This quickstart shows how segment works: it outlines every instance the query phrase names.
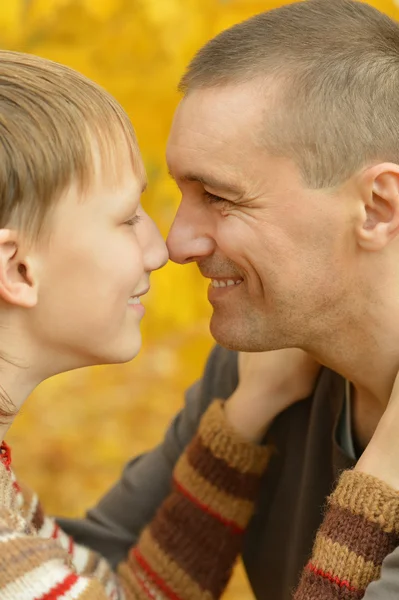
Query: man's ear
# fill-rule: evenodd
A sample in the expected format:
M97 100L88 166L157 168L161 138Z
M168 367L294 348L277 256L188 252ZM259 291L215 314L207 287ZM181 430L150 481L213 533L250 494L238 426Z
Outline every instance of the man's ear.
M22 251L18 237L17 232L7 229L0 229L0 298L7 303L27 308L30 308L36 305L38 295L37 286L32 267L32 262L29 256Z
M376 251L383 248L399 234L399 165L391 163L382 163L369 168L362 173L360 183L362 192L363 208L361 222L357 232L359 245L367 250Z

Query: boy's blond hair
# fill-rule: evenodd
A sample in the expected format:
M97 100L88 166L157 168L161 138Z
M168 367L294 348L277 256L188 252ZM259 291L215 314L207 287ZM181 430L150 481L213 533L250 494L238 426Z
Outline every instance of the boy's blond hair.
M128 117L117 101L103 89L73 69L43 58L18 52L0 51L0 227L4 228L15 221L32 236L37 236L50 209L70 183L74 182L82 189L89 184L93 173L93 139L100 150L104 166L118 168L117 148L124 142L130 149L133 163L139 164L139 153L134 130Z

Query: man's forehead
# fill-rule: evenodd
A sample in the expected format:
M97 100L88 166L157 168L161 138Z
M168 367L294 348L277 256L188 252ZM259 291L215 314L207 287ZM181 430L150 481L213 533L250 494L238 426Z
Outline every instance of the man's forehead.
M238 137L250 141L251 137L251 129L257 129L263 117L264 111L264 105L257 86L254 90L250 84L244 84L217 88L203 89L192 91L183 99L176 110L169 140L173 143L187 142L189 140L199 146L212 143L216 144L225 143Z

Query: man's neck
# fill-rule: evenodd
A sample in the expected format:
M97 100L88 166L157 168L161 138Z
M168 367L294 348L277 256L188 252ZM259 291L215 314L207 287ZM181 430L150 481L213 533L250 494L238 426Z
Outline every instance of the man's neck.
M388 404L392 389L399 370L399 331L392 327L393 318L391 322L384 331L382 327L366 330L369 323L365 319L364 330L347 328L342 334L340 339L335 338L334 343L328 337L328 344L316 352L311 352L317 360L350 381L353 387L352 402L352 408L354 432L357 443L360 448L364 448L370 440L378 423Z

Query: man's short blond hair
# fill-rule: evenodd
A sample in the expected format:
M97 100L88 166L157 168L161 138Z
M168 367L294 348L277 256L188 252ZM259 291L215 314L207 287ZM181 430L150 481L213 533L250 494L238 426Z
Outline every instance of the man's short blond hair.
M207 43L194 57L180 83L180 90L187 95L200 88L233 85L261 78L265 99L272 99L272 107L263 116L262 138L272 153L294 159L300 168L308 185L312 187L329 187L339 184L366 165L381 161L399 163L399 24L365 3L351 0L309 0L288 5L255 16L223 32Z
M138 148L134 131L129 118L115 99L102 88L72 69L57 63L35 56L16 52L0 51L0 227L5 227L16 221L32 235L37 236L50 209L68 185L73 182L82 190L90 183L94 168L93 141L98 148L105 166L117 168L117 150L124 142L130 150L133 163L139 164Z

